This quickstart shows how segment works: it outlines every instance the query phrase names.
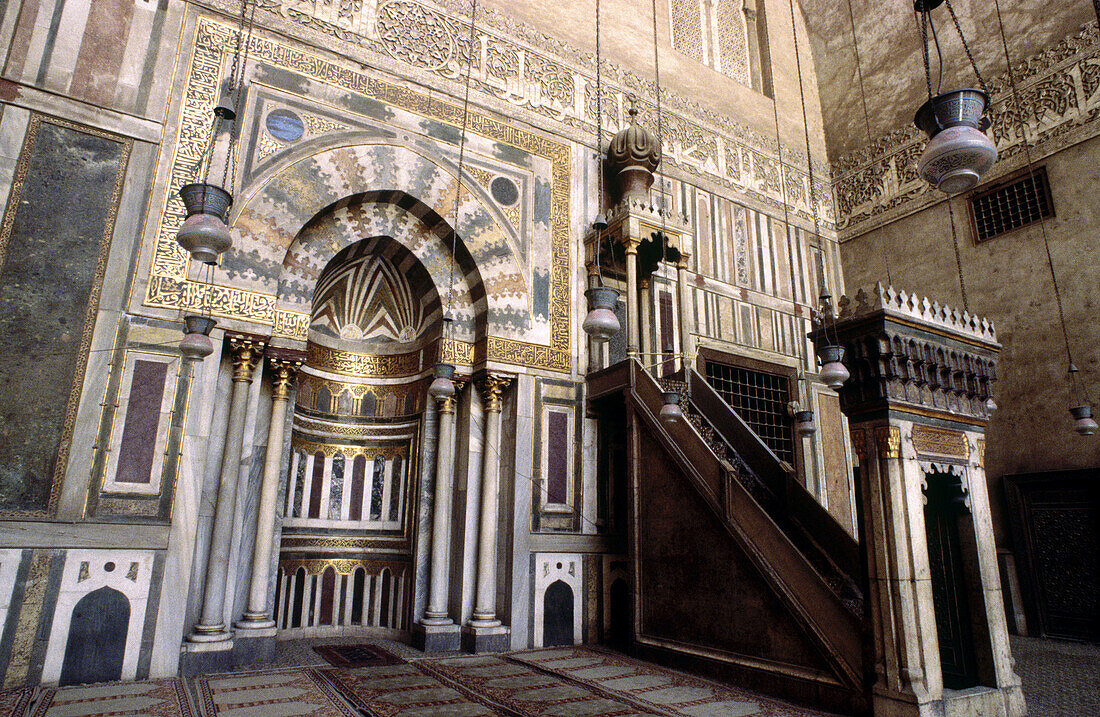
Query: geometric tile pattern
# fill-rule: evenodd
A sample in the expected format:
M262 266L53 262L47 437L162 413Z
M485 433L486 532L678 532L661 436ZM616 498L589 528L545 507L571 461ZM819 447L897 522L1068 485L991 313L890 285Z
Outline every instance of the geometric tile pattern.
M405 661L379 646L368 644L360 644L358 645L335 645L317 646L313 649L332 665L338 667L370 667L400 664Z

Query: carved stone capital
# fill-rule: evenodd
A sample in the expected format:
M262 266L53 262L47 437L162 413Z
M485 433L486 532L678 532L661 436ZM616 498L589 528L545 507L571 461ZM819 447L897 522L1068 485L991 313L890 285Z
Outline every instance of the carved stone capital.
M626 254L632 254L636 255L639 246L641 242L637 237L626 236L621 239Z
M883 459L896 459L900 458L901 439L900 428L896 426L879 426L874 428L875 441L878 449L879 457Z
M234 372L232 381L251 383L255 369L262 357L266 346L266 341L262 338L240 335L229 337L230 348L233 356Z
M499 413L502 409L502 403L501 398L504 391L513 380L513 376L505 375L491 374L478 381L478 387L484 401L486 412L495 412Z
M273 377L273 400L289 400L290 392L299 370L302 364L302 360L286 358L269 357L270 364L274 372Z

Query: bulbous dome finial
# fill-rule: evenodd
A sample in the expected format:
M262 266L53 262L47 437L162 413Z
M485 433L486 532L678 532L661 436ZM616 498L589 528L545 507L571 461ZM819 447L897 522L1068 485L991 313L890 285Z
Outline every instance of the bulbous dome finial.
M648 130L636 124L637 109L635 105L635 98L631 96L629 113L630 117L630 125L616 134L610 144L608 152L608 163L617 180L618 185L623 198L639 193L646 193L653 182L653 174L661 160L661 146L656 137Z

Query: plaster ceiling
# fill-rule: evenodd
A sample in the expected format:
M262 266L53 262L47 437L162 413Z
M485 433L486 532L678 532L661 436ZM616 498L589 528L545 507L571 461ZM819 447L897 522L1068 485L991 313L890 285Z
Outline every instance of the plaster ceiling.
M910 0L849 0L836 0L801 0L814 52L828 152L833 163L845 154L868 144L868 128L873 139L912 122L914 112L927 98L919 29ZM1070 36L1097 19L1097 8L1087 0L999 0L1010 57L1015 65ZM987 84L1007 69L999 28L996 3L973 0L951 1L976 62ZM943 89L978 86L945 4L931 13L939 34L945 63ZM855 49L863 76L869 122L864 119ZM937 67L933 58L933 84Z

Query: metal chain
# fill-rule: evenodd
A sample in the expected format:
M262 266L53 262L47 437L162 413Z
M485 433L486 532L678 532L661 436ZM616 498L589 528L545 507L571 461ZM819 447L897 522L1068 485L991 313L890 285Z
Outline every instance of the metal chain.
M930 59L928 45L928 30L929 18L927 12L917 13L920 19L922 46L922 51L926 80L927 91L929 100L933 97L931 81Z
M239 117L240 109L240 100L243 89L245 70L249 55L254 25L254 19L256 8L255 0L242 0L241 24L238 29L238 49L235 54L240 55L240 70L234 73L236 80L235 85L231 84L233 110ZM223 170L222 187L231 194L236 183L237 165L235 161L235 154L238 126L235 118L230 123L230 134L226 160ZM251 9L246 22L245 17L245 10L251 1ZM243 55L240 51L241 37L245 33ZM232 166L232 174L230 175L230 166Z
M989 91L987 86L982 76L961 28L960 23L951 3L951 0L945 0L945 4L949 12L961 41L965 52L977 77L981 89L988 95Z
M1074 362L1066 324L1062 299L1053 263L1045 221L1040 211L1039 220L1044 246L1061 324L1068 364L1073 367ZM1017 108L1022 105L1007 43L999 1L994 0L1003 50L1006 62L1011 91ZM1017 120L1030 178L1033 187L1035 187L1035 172L1022 111L1016 111ZM1028 108L1038 122L1039 116L1032 99ZM1076 393L1076 377L1074 377L1074 389Z
M955 218L953 210L953 205L950 199L947 202L949 210L949 217L956 261L961 294L964 311L969 312L968 299L964 279L959 244L955 223Z
M850 21L850 25L857 68L857 73L861 96L861 101L865 124L868 149L872 146L873 142L866 98L866 93L854 21L854 14L851 0L847 0L847 4ZM888 253L883 243L879 243L880 251L884 261L888 282L892 287L892 276ZM776 117L777 127L777 140L778 138L778 117Z
M597 113L596 146L597 170L597 197L596 202L597 214L602 214L602 208L604 193L604 170L602 144L602 94L601 71L602 67L601 56L600 0L595 1L595 39L596 61L596 105ZM602 246L603 228L596 226L595 263L597 274L597 285L603 287L603 281L600 256Z
M799 90L807 158L809 189L812 216L813 220L815 237L820 238L820 226L817 208L818 204L814 179L812 154L811 149L802 70L798 44L797 27L795 20L794 0L789 0L790 17L792 25L792 36L795 53L797 75L799 80ZM835 318L833 324L835 340L839 345L839 338L836 332ZM824 296L828 289L825 285L823 295Z
M657 142L660 155L659 165L664 158L662 112L661 107L661 92L657 16L657 7L656 0L652 0L653 43L655 75L656 117L657 123ZM657 176L660 181L659 188L661 203L659 210L661 221L661 262L665 262L665 254L667 250L665 245L667 208L663 188L663 173L658 172Z
M469 57L464 90L462 128L459 143L459 156L457 170L457 180L452 231L449 284L447 305L448 313L453 309L454 277L458 232L459 211L462 188L462 174L464 166L464 155L468 125L469 101L471 78L474 59L474 45L476 38L476 22L477 0L471 0L471 11L468 47Z

